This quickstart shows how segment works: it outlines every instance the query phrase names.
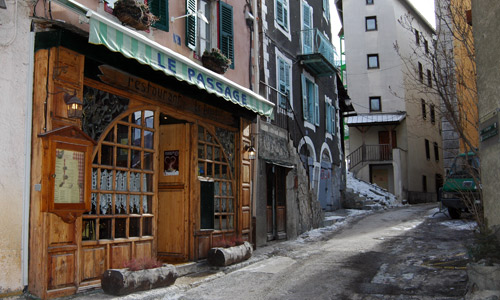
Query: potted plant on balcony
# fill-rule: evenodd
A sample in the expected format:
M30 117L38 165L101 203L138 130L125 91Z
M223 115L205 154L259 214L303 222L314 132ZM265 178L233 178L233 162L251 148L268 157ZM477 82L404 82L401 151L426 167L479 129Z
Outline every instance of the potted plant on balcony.
M253 250L252 246L249 242L241 240L241 237L233 237L227 240L223 238L217 242L214 242L213 248L209 250L207 259L210 265L222 267L243 261L251 257Z
M154 258L146 258L142 259L133 259L124 263L124 269L109 269L104 272L101 279L101 287L105 293L117 296L126 295L131 293L169 286L176 282L178 274L174 265L164 264Z
M149 7L144 3L138 2L134 0L119 0L114 4L113 13L122 23L130 26L138 30L146 30L158 20L158 18L150 12Z
M231 60L224 55L218 48L213 48L209 51L210 50L205 50L202 56L202 60L203 66L215 72L220 74L224 74L227 70L227 69L231 64Z

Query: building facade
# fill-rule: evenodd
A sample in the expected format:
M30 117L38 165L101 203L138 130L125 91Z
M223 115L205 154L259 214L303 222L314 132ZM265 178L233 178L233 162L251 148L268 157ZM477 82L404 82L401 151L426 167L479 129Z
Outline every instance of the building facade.
M500 12L500 4L495 1L472 1L472 8L473 31L476 54L478 99L479 103L480 139L481 175L483 203L484 209L484 217L489 228L494 229L497 235L500 227L500 203L498 200L497 179L500 168L499 162L500 148L498 132L495 128L498 128L500 105L499 99L498 99L500 76L496 67L498 63L498 59L495 54L499 46L498 32L496 29L499 22L494 16Z
M283 0L269 0L260 2L258 14L259 18L260 46L259 52L260 66L259 93L273 103L276 108L272 116L258 118L258 150L259 162L254 175L258 181L255 202L256 238L257 246L271 240L292 238L303 232L321 225L323 218L323 212L338 209L341 205L341 194L346 182L342 167L342 150L340 146L339 93L337 85L337 69L334 65L335 50L331 42L330 1L308 0L295 1Z
M7 2L7 9L0 9L2 42L2 86L8 93L1 101L9 113L5 120L11 129L6 131L2 168L11 173L2 184L6 237L0 248L4 270L0 283L2 296L21 293L25 286L29 293L45 299L73 294L100 285L100 275L108 268L122 268L124 263L134 258L156 257L167 262L193 261L205 258L211 246L219 240L238 238L252 242L252 184L253 164L250 150L255 133L252 124L258 115L271 116L275 105L251 90L257 68L252 52L255 32L251 15L252 5L238 1L148 1L150 11L143 11L141 20L119 15L121 1L55 1L48 5L18 1ZM210 53L217 58L222 53L231 60L226 70L218 70L205 61ZM141 9L141 5L133 5L129 10ZM148 22L155 19L153 27Z
M443 179L440 129L439 100L436 95L430 92L434 83L432 66L425 57L431 55L434 30L409 2L404 0L370 0L362 1L345 0L337 1L337 5L342 7L345 50L347 87L358 116L346 118L349 129L349 150L348 161L350 170L359 178L376 184L395 194L398 199L412 202L435 201L437 191Z

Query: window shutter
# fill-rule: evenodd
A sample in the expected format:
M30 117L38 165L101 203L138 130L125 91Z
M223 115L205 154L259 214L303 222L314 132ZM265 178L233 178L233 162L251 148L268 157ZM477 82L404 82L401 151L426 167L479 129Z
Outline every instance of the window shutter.
M326 131L330 133L332 133L331 124L331 105L327 102L325 102L326 112L326 122L325 120L326 127Z
M319 116L320 115L319 110L319 100L318 85L316 84L314 84L314 119L315 125L319 126L320 121Z
M283 26L287 31L288 29L288 0L282 0L283 8L282 12L283 16Z
M285 90L288 95L288 97L285 97L285 101L290 101L290 66L288 63L284 62L284 74ZM285 102L285 107L288 108L288 104L286 103Z
M308 54L312 53L312 47L313 49L312 41L313 43L312 23L312 10L310 6L306 3L302 2L303 11L302 38L302 49L304 54Z
M329 0L323 0L323 11L327 20L329 21L330 19L330 15Z
M308 113L308 109L307 92L307 86L306 79L304 75L305 74L301 74L302 88L303 112L303 116L305 120L308 120L309 118Z
M336 110L335 106L332 105L331 108L331 120L332 134L335 135L336 135Z
M284 26L283 20L284 22L283 11L284 7L283 6L283 0L276 0L276 17L277 23L283 26Z
M186 14L194 13L194 15L186 17L186 46L192 50L194 51L196 48L197 36L196 38L197 26L197 14L196 16L197 8L197 0L186 0Z
M278 58L278 71L279 91L284 94L286 93L286 89L285 62L280 58ZM279 105L286 108L286 97L281 94L279 94Z
M219 2L220 8L219 6L220 12L220 30L219 35L220 45L220 49L223 54L231 60L231 68L234 69L234 46L233 23L233 7L223 2Z
M149 2L148 0L148 5L152 14L153 14L159 18L159 20L154 23L153 27L157 28L161 30L168 31L169 29L168 5L168 0L150 0Z

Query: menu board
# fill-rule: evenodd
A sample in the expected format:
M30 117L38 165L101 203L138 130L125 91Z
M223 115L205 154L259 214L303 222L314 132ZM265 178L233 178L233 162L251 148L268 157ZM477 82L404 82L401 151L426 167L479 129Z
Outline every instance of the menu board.
M55 180L54 189L54 203L83 203L84 189L84 175L85 153L83 152L64 149L56 149L55 170L54 176Z

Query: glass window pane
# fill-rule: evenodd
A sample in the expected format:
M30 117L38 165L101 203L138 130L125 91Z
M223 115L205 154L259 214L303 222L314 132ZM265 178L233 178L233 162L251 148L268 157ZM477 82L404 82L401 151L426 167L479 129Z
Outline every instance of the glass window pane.
M232 215L230 215L228 219L228 229L234 229L234 216Z
M219 216L215 216L214 221L214 229L216 230L220 230L220 220Z
M125 145L129 145L130 144L128 138L128 131L129 127L124 125L118 124L117 127L117 141L115 141L119 144Z
M228 212L234 212L233 199L229 199L227 200L228 208Z
M128 172L124 171L116 171L115 184L115 189L118 191L125 191L127 190L127 186Z
M154 153L148 152L144 152L144 156L143 167L144 170L153 170L153 161Z
M111 239L111 227L112 229L111 223L111 219L100 219L99 222L99 239Z
M137 150L132 150L131 163L131 164L130 168L141 169L141 151Z
M208 142L213 143L214 141L213 136L209 133L207 131L206 136L207 143Z
M103 145L101 147L101 165L105 165L112 166L113 164L113 146Z
M208 146L208 144L206 149L207 151L207 155L206 159L211 160L213 159L212 152L213 154L213 148L212 146Z
M151 174L143 174L143 182L142 191L145 192L152 192L153 190L153 175Z
M140 190L140 178L141 174L140 173L132 172L130 176L130 186L129 190L133 192L139 192Z
M366 20L366 30L374 30L378 29L376 27L376 18L374 17L367 17Z
M115 238L125 238L126 236L126 219L124 218L118 218L116 219L115 220Z
M141 125L142 121L141 123L142 112L140 111L138 111L133 113L133 123L137 125Z
M154 133L150 131L146 130L144 132L144 148L151 149L153 149L154 139Z
M100 189L103 190L112 190L113 188L113 180L112 175L113 177L113 171L105 169L103 169L102 171L101 169L100 185Z
M205 159L205 145L203 144L199 144L198 147L198 158Z
M215 147L214 150L214 160L217 161L221 161L221 156L220 149L219 147Z
M140 235L140 218L130 218L129 221L129 237L139 237Z
M154 126L154 112L152 111L147 110L145 111L144 112L145 126L149 128L153 128Z
M140 212L140 199L139 195L131 195L130 198L130 214L139 214Z
M207 163L206 166L206 176L208 177L212 177L213 175L213 169L212 171L213 164L211 163Z
M221 230L225 230L228 229L227 222L227 216L223 215L221 217L220 215L221 221Z
M220 200L219 198L215 198L214 201L214 212L216 213L220 212Z
M143 214L151 214L152 212L152 200L153 196L151 195L143 195L143 200L142 204Z
M96 230L95 223L96 225L96 220L92 219L83 219L82 224L82 240L85 241L92 240L96 240Z
M214 167L214 177L217 178L221 178L220 170L220 166L219 164L215 164Z
M116 166L119 167L128 167L128 156L129 150L125 148L122 148L118 147L117 150Z
M204 162L199 162L198 165L198 176L205 176L205 171Z
M115 197L115 214L127 214L127 195L121 194L117 194Z
M90 215L96 214L97 212L97 193L91 193L91 210L87 213Z
M141 129L139 128L131 128L132 132L132 138L131 136L132 141L132 145L135 146L140 147L141 145Z
M99 205L100 210L100 214L106 215L107 214L112 214L111 208L112 202L112 195L110 194L100 194Z
M106 136L104 140L110 142L115 142L114 137L114 129L115 128L111 129L109 133Z
M227 212L226 199L221 198L220 201L221 206L220 207L220 211L223 212Z
M152 218L143 218L143 222L142 233L143 236L152 236Z

